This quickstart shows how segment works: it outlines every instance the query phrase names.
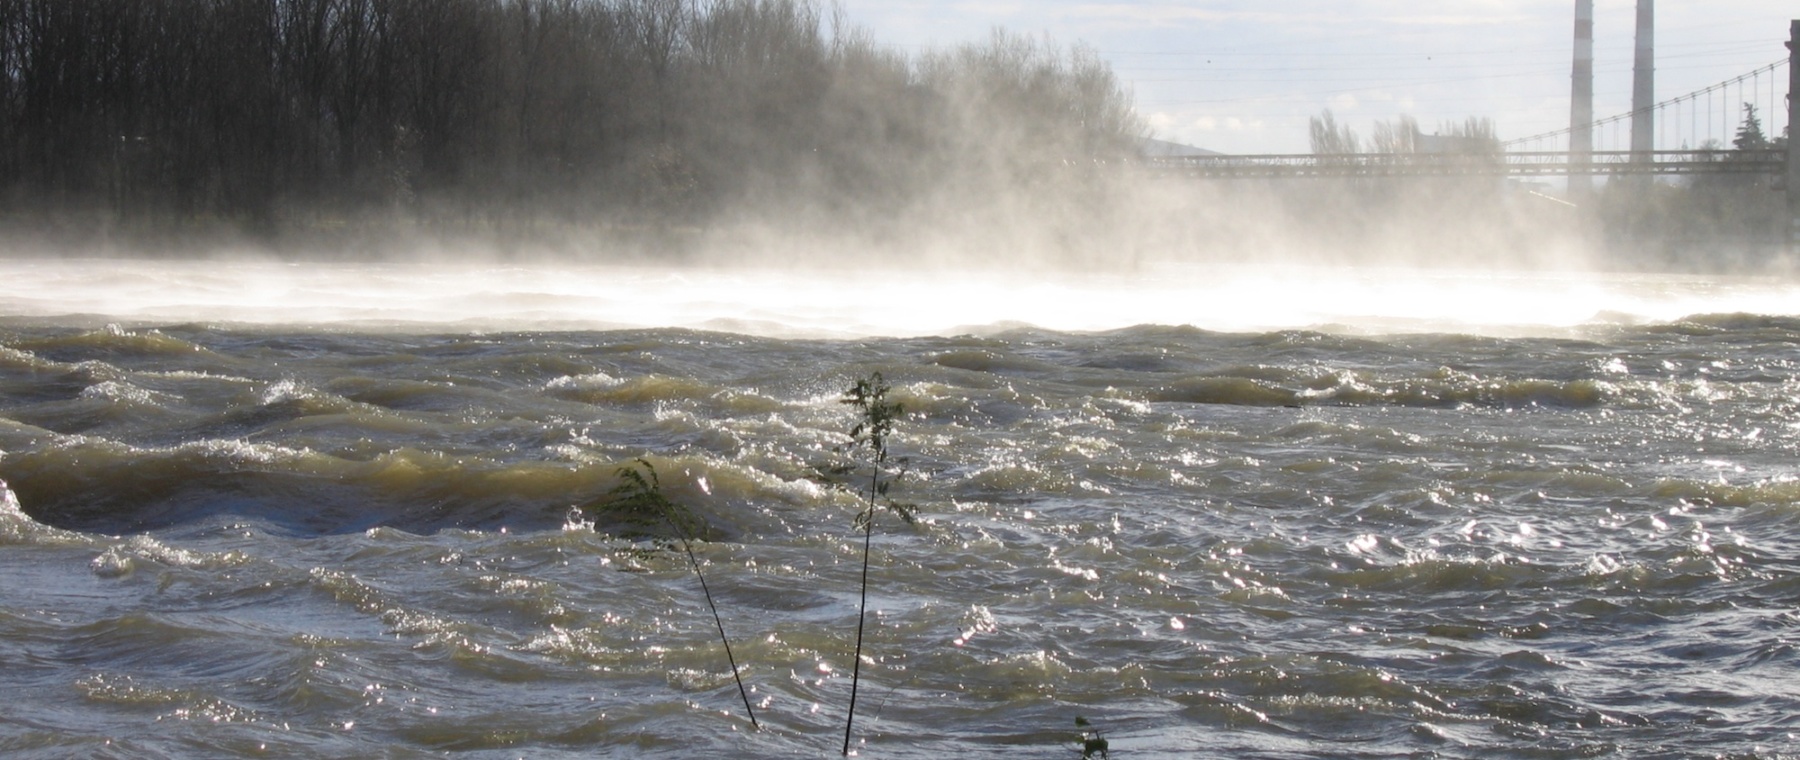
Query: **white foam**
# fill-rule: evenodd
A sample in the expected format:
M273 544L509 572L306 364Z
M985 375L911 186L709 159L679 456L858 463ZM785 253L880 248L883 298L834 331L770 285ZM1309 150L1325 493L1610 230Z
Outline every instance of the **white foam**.
M1146 324L1187 325L1231 332L1328 326L1354 330L1507 332L1553 331L1595 322L1667 321L1702 313L1800 314L1800 282L1771 278L1319 266L1163 265L1104 272L778 270L552 265L503 267L462 265L74 260L0 260L0 280L9 283L0 313L39 318L83 313L118 322L194 321L265 324L391 326L455 325L472 329L574 329L686 327L784 336L919 335L967 332L1018 324L1068 331L1096 331ZM567 378L575 386L605 385L607 377ZM133 287L148 278L165 287Z

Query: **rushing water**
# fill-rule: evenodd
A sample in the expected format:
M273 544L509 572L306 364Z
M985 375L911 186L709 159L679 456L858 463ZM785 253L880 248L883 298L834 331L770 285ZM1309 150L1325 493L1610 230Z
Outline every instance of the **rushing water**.
M1785 282L1336 272L1259 280L1251 273L1009 283L900 278L886 291L772 275L519 270L448 274L425 268L12 262L0 266L0 474L12 487L0 509L0 752L9 757L360 757L825 756L841 743L860 571L854 496L819 483L851 423L840 397L853 378L883 372L908 411L892 446L910 465L893 494L922 508L922 523L878 522L856 743L863 757L1079 757L1077 715L1105 731L1115 757L1800 757L1800 288ZM752 731L686 558L600 534L569 510L617 485L616 468L640 455L655 463L667 494L709 520L714 539L695 546L764 728Z

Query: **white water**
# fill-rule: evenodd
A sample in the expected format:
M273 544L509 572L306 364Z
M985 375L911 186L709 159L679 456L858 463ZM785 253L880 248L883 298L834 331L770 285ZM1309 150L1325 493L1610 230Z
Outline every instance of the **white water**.
M383 326L434 324L466 329L565 329L687 327L772 336L905 336L978 332L991 326L1026 325L1061 331L1098 331L1145 324L1186 325L1231 332L1310 328L1350 332L1453 332L1541 336L1596 322L1659 322L1702 313L1800 314L1800 281L1768 277L1345 268L1339 267L1162 266L1121 273L682 269L587 266L489 266L67 259L63 260L0 260L0 313L32 319L84 315L141 324L190 322Z

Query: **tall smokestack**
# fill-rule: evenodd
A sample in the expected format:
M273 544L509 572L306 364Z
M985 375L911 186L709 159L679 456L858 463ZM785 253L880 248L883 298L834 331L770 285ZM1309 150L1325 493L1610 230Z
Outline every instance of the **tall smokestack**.
M1575 0L1574 52L1571 103L1569 160L1572 170L1567 182L1571 201L1579 202L1592 192L1592 177L1582 166L1591 162L1593 145L1592 121L1593 123L1594 0Z
M1631 150L1635 161L1649 161L1654 147L1654 115L1650 110L1654 103L1654 0L1638 0L1634 74Z
M1790 39L1787 44L1789 51L1789 72L1790 76L1788 104L1787 176L1786 189L1790 225L1789 236L1790 253L1800 255L1800 20L1791 20Z

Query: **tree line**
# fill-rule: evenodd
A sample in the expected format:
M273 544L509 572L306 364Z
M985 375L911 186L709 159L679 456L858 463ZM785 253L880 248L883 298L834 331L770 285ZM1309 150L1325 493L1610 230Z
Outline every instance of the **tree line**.
M827 221L949 211L999 190L1065 184L1070 168L1131 155L1145 132L1126 91L1093 52L1000 32L982 43L908 56L878 45L835 7L808 0L0 0L0 220L17 224L102 219L127 230L225 226L265 235L393 218L450 226L579 222L660 227L704 224L728 215L799 214Z
M1568 229L1590 240L1611 257L1607 263L1642 268L1792 268L1800 264L1770 255L1786 247L1788 221L1783 194L1774 177L1761 173L1702 173L1674 180L1616 176L1600 183L1588 197L1574 199L1582 205L1549 201L1555 189L1480 177L1453 177L1416 179L1358 178L1327 183L1319 195L1303 194L1303 205L1342 208L1345 212L1320 222L1336 236L1355 236L1394 222L1450 240L1476 219L1506 221L1482 233L1503 240L1511 231L1536 227ZM1478 117L1442 124L1436 135L1425 135L1414 118L1406 117L1375 123L1367 140L1327 110L1309 121L1311 151L1323 155L1381 154L1399 157L1423 153L1449 153L1497 159L1504 149L1491 120ZM1742 121L1729 145L1710 140L1697 148L1714 152L1710 160L1725 162L1749 161L1755 152L1785 148L1790 135L1767 135L1755 104L1744 103Z
M1792 271L1800 263L1784 257L1790 225L1785 194L1777 177L1763 173L1722 172L1692 175L1675 182L1610 182L1597 196L1598 213L1605 235L1634 242L1633 254L1654 267L1715 268L1721 265L1761 268L1775 267ZM1749 160L1749 152L1785 149L1790 135L1767 136L1755 104L1742 104L1742 121L1729 145L1710 139L1697 149L1719 151L1711 160L1728 163Z

